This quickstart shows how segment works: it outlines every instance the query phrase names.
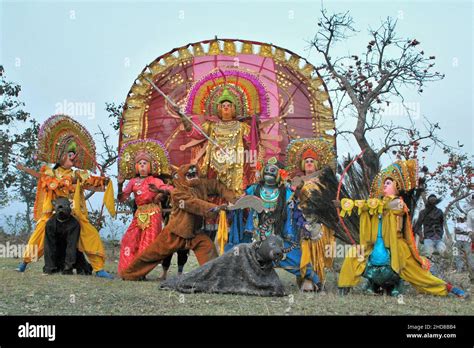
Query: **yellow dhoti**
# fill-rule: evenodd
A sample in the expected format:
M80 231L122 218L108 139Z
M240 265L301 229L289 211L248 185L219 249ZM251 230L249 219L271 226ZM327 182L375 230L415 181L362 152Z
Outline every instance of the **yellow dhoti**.
M338 283L338 287L353 287L358 285L365 270L369 256L372 252L374 244L376 240L379 223L379 214L382 214L382 234L385 247L390 249L391 259L390 263L392 270L398 274L402 279L408 282L420 292L441 296L448 296L447 283L431 274L428 269L426 260L420 256L416 248L409 218L403 223L403 216L408 213L406 207L402 204L399 209L397 200L379 202L380 211L370 214L367 210L361 211L360 226L360 249L353 245L343 263L340 273Z
M333 264L333 260L332 253L330 252L335 242L334 232L325 226L323 224L322 231L322 236L319 240L315 241L308 239L302 240L301 245L302 256L300 263L301 274L306 274L306 267L312 265L313 269L317 274L321 282L324 282L325 278L325 268L332 268Z
M427 270L423 269L417 260L413 257L406 241L400 239L398 245L398 253L404 261L403 266L398 273L401 278L408 282L420 292L441 296L447 296L448 292L446 286L446 282L434 276ZM338 283L338 287L353 287L359 284L366 267L368 257L371 251L366 250L366 256L362 259L357 257L356 250L354 246L350 253L344 260L340 273Z

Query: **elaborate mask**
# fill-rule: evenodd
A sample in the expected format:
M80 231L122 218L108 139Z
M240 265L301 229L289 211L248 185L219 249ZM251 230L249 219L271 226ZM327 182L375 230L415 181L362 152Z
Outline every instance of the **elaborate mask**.
M191 165L185 175L187 181L189 182L198 179L198 171L196 166L194 165Z
M260 263L277 262L283 258L283 251L284 245L283 240L278 236L272 235L257 243L257 258Z
M263 179L265 182L265 184L272 186L276 185L279 181L279 169L280 169L277 165L268 163L264 168L263 171Z
M317 161L314 160L316 159L309 157L308 157L304 159L303 162L302 168L305 174L306 175L314 173L317 169Z
M322 138L303 138L301 139L295 139L290 142L287 147L287 155L286 159L287 163L287 170L293 175L300 175L300 171L307 175L311 174L322 169L323 167L328 166L335 170L336 166L335 145L326 139Z
M139 139L123 144L119 152L119 157L118 161L119 173L124 179L131 179L137 175L144 176L154 175L154 176L171 174L170 162L168 153L162 143L154 139Z
M73 167L75 162L76 154L72 152L68 152L67 154L64 154L60 162L61 167L66 168L64 169L69 169Z
M145 177L150 175L151 170L151 166L150 162L144 159L142 159L137 162L136 163L136 173L141 177Z
M236 113L235 103L234 98L226 87L224 89L221 96L219 97L218 102L218 113L222 120L231 120L235 117Z
M284 168L283 164L278 161L276 157L271 157L263 167L261 162L257 162L257 168L259 171L259 178L264 181L266 185L274 186L275 185L279 185L281 181L283 181L287 179L288 174Z
M55 212L59 218L59 219L63 220L67 220L70 217L71 213L71 204L69 200L64 197L60 197L52 201L54 208Z
M183 188L187 187L191 187L195 186L200 183L199 172L197 166L192 164L187 164L179 167L179 168L175 175L173 180L174 186Z
M371 198L377 198L383 196L387 196L389 192L396 192L391 194L398 195L401 191L408 192L415 189L418 183L418 169L417 162L414 158L409 160L399 160L393 163L378 173L372 182L371 191ZM386 183L389 179L392 183ZM393 184L393 188L389 187Z
M74 166L77 158L77 146L76 142L72 141L70 141L68 145L64 147L64 151L62 155L61 156L59 164L65 169L69 169Z
M235 117L236 113L236 109L234 104L228 101L224 101L218 105L218 109L219 115L222 120L231 120Z

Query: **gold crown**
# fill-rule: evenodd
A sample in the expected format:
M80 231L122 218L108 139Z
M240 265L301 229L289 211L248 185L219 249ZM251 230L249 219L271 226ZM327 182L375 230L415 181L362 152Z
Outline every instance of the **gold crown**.
M374 179L371 186L371 197L375 198L383 196L383 186L386 179L391 179L397 184L397 190L410 191L416 188L418 180L418 165L416 159L411 159L409 160L399 160L393 163L378 173Z

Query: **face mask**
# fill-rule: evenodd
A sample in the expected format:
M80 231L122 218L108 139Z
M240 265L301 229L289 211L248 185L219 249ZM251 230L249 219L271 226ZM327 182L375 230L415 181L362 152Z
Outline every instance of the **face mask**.
M263 178L266 184L271 185L275 185L277 182L277 180L279 169L277 166L273 165L268 165L264 168L263 177Z

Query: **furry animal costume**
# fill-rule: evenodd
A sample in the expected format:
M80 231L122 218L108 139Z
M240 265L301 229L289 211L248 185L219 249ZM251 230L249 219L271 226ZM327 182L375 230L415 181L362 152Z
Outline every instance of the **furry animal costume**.
M283 258L283 240L279 237L273 235L260 242L241 244L236 246L221 256L190 272L179 277L173 277L163 283L161 287L165 289L173 289L185 293L193 293L197 292L265 296L285 296L284 287L273 267L273 262Z

